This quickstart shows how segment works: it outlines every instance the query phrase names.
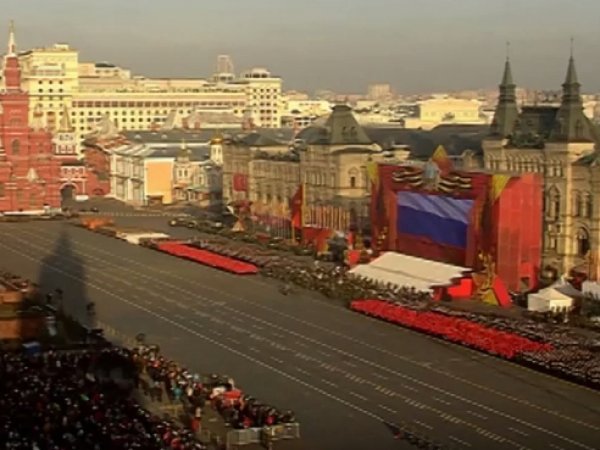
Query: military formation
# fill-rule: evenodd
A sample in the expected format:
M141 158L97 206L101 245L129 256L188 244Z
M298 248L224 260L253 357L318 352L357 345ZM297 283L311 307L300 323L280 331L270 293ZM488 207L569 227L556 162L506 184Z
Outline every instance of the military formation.
M595 333L564 324L564 317L557 317L551 314L539 315L513 315L509 317L493 312L484 313L461 310L446 302L434 302L430 293L418 291L413 288L394 285L356 276L349 272L348 267L317 261L310 257L287 258L282 253L257 244L204 238L198 245L215 252L254 263L261 268L261 274L281 281L281 293L289 295L299 288L316 291L331 299L345 304L358 299L382 299L413 310L427 310L471 321L497 330L509 332L538 342L549 343L552 347L551 351L519 354L517 360L526 365L590 386L600 386L600 341Z

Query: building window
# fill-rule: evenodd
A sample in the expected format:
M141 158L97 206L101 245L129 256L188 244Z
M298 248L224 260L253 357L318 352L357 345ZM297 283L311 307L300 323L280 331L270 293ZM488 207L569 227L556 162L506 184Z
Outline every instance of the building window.
M349 177L350 187L352 188L356 188L357 186L357 182L358 170L354 168L349 171Z
M590 245L589 234L584 228L580 228L577 233L576 237L577 251L578 256L583 257L587 255L590 249Z
M4 197L6 195L5 192L5 184L2 182L0 182L0 197Z
M548 192L546 199L546 212L547 216L553 219L558 219L560 215L560 192L553 186Z
M13 140L11 145L12 153L13 154L19 154L20 152L20 142L18 139L14 139L16 140Z
M583 217L583 205L582 198L580 193L575 193L574 204L574 216L577 217Z

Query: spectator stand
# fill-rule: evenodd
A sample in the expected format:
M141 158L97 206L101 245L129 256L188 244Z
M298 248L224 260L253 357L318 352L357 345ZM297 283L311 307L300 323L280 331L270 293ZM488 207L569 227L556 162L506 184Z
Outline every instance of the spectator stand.
M129 449L162 450L167 447L175 450L202 450L207 448L196 440L192 433L175 425L171 420L159 418L144 409L129 394L135 385L135 374L126 368L131 366L129 351L113 347L101 349L91 348L79 350L48 350L28 354L24 352L0 352L0 448L23 449L47 449L64 448L75 449L124 450Z
M133 350L134 357L142 374L142 392L160 407L164 399L168 402L183 405L183 420L207 442L231 448L245 447L249 450L261 448L268 442L270 448L292 449L301 449L300 428L291 411L283 412L243 394L236 386L232 378L226 376L193 374L175 363L164 358L156 347L149 346L138 340L138 345Z

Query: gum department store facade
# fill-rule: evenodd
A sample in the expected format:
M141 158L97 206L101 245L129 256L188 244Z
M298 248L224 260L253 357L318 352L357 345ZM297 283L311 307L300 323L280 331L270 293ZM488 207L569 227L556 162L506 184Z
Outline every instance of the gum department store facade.
M565 80L562 86L562 98L559 106L524 106L518 110L510 63L507 59L500 89L500 96L492 126L490 136L483 141L483 167L492 171L533 172L544 174L544 239L543 264L556 270L558 275L566 274L572 270L589 275L596 280L598 276L600 253L600 208L597 201L600 196L600 133L593 123L584 115L579 83L574 60L571 55Z

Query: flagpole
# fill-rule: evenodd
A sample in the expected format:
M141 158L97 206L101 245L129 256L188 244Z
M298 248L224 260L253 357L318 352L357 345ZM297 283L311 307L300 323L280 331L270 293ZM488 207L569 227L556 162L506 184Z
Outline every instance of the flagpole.
M304 216L306 207L306 185L305 181L302 181L301 186L302 191L301 192L302 194L300 212L300 237L301 243L304 243L304 236L303 232L304 230L305 220Z
M293 210L291 210L290 213L291 213L290 216L291 239L293 245L297 244L296 243L296 236L294 223Z
M304 226L304 211L306 204L306 183L304 182L301 184L302 192L301 212L300 219L300 224L302 230Z

